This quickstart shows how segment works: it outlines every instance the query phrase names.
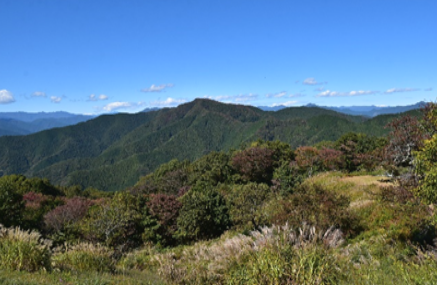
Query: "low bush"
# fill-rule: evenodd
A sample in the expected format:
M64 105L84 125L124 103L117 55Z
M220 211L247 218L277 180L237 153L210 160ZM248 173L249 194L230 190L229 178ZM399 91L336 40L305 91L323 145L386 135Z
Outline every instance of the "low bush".
M321 185L315 184L311 185L305 184L301 184L290 196L278 201L278 203L272 211L272 223L277 224L283 224L288 223L294 227L298 227L305 223L314 225L321 229L327 229L333 225L340 228L348 235L353 234L360 230L359 222L349 208L350 201L348 197L328 191Z

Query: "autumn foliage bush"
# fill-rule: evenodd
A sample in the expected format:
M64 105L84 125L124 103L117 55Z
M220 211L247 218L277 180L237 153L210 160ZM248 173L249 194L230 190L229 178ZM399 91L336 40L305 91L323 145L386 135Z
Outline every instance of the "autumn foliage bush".
M175 195L159 194L150 194L146 203L147 209L150 216L146 221L145 233L142 238L146 241L152 240L150 241L158 242L163 245L169 245L174 244L175 241L174 236L178 229L177 220L182 204ZM153 226L153 222L149 220L152 219L157 223Z
M74 197L65 200L65 204L57 207L49 212L44 216L44 221L45 225L48 230L58 232L63 231L67 227L79 221L84 218L87 213L89 207L93 205L94 202L85 198L79 197Z
M270 149L261 147L250 147L250 148L240 151L234 154L231 161L232 166L241 176L244 181L251 181L261 183L270 183L273 173L273 168L274 162L273 157L274 151Z

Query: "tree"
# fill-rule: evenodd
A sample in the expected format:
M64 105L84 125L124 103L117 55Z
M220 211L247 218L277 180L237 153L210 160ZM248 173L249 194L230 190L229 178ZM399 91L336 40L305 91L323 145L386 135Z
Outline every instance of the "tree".
M143 220L143 223L145 227L145 231L143 235L143 239L166 245L172 244L174 241L174 235L178 229L177 224L177 220L182 204L181 202L177 200L178 197L174 195L158 194L150 194L147 202L145 211L148 212Z
M415 173L420 179L419 186L416 190L416 195L422 198L428 203L437 203L437 134L435 134L429 139L424 141L424 145L422 149L414 153L416 155L415 164L416 168Z
M28 192L22 196L25 203L25 208L23 212L23 218L22 227L26 229L37 229L41 231L43 224L44 216L50 211L56 207L63 203L62 199L51 196L33 192Z
M22 217L22 213L24 209L25 204L22 198L22 195L18 193L17 189L11 180L11 177L5 177L0 178L0 224L3 224L5 227L18 226L20 225Z
M389 134L389 142L386 148L386 157L393 166L398 167L409 167L413 166L413 152L418 150L422 147L424 142L428 137L427 133L424 130L419 120L415 117L407 115L397 119L395 119L386 126L392 128L392 130Z
M375 137L371 137L361 133L350 132L340 137L336 142L336 149L343 152L344 161L346 170L350 172L355 171L362 166L366 168L371 168L375 165L369 162L374 159L373 153L377 153L377 150L385 146L386 142L385 139Z
M415 169L415 175L420 179L418 187L414 193L428 203L437 203L437 103L429 103L422 108L423 117L421 122L422 129L421 138L426 138L419 142L419 150L412 153L415 157L414 163Z
M230 206L230 216L233 224L245 229L250 230L256 229L264 225L266 225L268 220L265 212L263 208L268 201L271 191L267 184L259 184L251 182L245 185L234 185L229 193L226 197Z
M391 165L389 164L396 172L398 167L408 167L409 171L405 174L397 178L401 186L406 187L414 192L414 194L427 203L437 203L437 103L429 103L421 109L422 113L421 121L408 115L395 120L388 126L394 128L390 134L390 141L386 149L387 157Z
M266 183L270 184L273 175L274 165L274 158L273 160L274 151L270 149L266 148L258 147L250 147L250 148L237 152L236 152L232 158L232 165L235 170L240 173L243 180L247 181L251 181L261 183Z
M188 177L187 170L189 163L188 161L179 161L175 159L167 163L162 165L153 173L140 178L136 185L130 190L131 193L136 194L147 194L156 193L173 194L177 194L180 188L187 185L188 181Z
M232 169L229 164L230 158L228 154L221 152L212 152L194 161L191 165L192 170L189 181L190 181L190 184L194 184L198 181L204 181L204 182L212 185L216 185L221 182L225 182L227 180L231 178L232 173Z
M307 146L303 146L296 149L296 162L299 168L306 173L311 178L312 174L320 170L321 163L319 155L319 150L314 147Z
M213 238L220 236L222 233L230 227L230 219L226 202L222 195L210 186L203 184L196 184L193 188L188 191L185 195L180 198L182 205L179 216L177 220L178 230L178 237L183 240L189 241Z
M94 204L94 202L85 198L81 197L76 197L72 198L67 198L64 205L61 205L52 210L45 215L44 216L44 221L46 228L52 231L58 232L62 232L62 231L83 219L86 215L89 207Z
M91 241L104 242L107 246L118 247L121 251L128 247L137 245L141 239L141 231L140 227L141 221L141 215L137 205L137 201L134 196L126 192L117 192L112 199L107 199L97 203L89 209L86 219L82 222L81 227L82 232L87 239Z

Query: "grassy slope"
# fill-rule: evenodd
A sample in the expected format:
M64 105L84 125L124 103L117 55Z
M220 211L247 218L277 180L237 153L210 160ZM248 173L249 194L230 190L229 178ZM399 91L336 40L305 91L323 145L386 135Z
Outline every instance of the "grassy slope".
M119 284L128 285L155 285L164 284L156 274L148 271L144 271L130 270L115 274L91 272L78 272L74 273L66 272L55 272L49 273L45 272L29 273L28 272L4 271L0 270L0 284L5 285L53 285L57 284L86 285L115 285Z
M266 246L266 251L260 251L248 255L249 262L236 256L241 254L242 247L238 251L239 243L243 244L241 239L233 233L227 233L217 240L205 242L199 242L191 246L171 249L167 256L176 256L175 269L190 275L190 281L197 281L196 284L214 284L213 279L214 274L225 276L234 280L236 276L231 274L240 268L247 268L249 274L256 270L255 275L251 275L252 284L256 284L254 280L275 280L275 274L292 276L300 274L309 277L299 284L317 284L317 273L323 274L325 279L333 279L332 284L437 284L437 275L435 268L437 261L435 257L415 252L415 247L401 240L402 233L408 228L410 217L414 212L402 216L405 207L415 207L383 202L378 198L382 187L391 186L391 182L385 182L382 176L347 176L341 173L333 172L320 174L306 180L304 184L320 184L326 189L349 197L351 201L350 209L360 217L364 228L363 232L335 249L324 249L320 251L312 251L312 246L296 248L294 254L284 253L282 248L277 249L280 253L285 255L290 254L286 263L281 263L278 253L272 248ZM166 260L166 254L156 254L159 260ZM170 279L165 274L170 272L163 267L162 277ZM287 271L291 268L302 268L305 272L293 271ZM195 276L206 276L207 282ZM207 253L217 251L218 257ZM175 280L182 280L186 277L180 276ZM240 276L243 281L248 276ZM233 251L233 244L238 248Z

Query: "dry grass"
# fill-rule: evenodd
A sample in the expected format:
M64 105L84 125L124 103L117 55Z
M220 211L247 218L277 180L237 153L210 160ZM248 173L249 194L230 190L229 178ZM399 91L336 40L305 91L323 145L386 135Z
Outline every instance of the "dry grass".
M373 185L381 187L394 186L393 182L386 178L387 177L380 176L376 176L365 175L361 176L349 176L341 177L341 181L354 183L355 185L362 186L366 186Z
M298 229L294 229L287 225L283 226L264 227L259 231L252 231L249 236L239 235L217 241L213 243L201 242L189 247L184 248L181 252L173 251L162 254L158 254L153 257L158 266L158 272L162 278L171 283L184 284L219 284L223 282L224 278L232 266L236 266L242 262L248 255L260 253L270 249L273 252L280 252L282 249L290 246L296 250L299 250L316 245L322 245L328 248L334 248L339 246L344 243L343 236L340 230L331 228L326 231L319 231L313 227L305 225Z
M60 248L55 249L55 253L52 257L52 267L64 271L75 271L79 272L83 271L112 272L115 268L115 261L112 259L113 251L106 247L99 244L85 243L79 243L74 245L66 245Z
M42 238L41 234L35 231L28 231L22 230L18 227L14 228L5 228L0 224L0 269L16 270L20 271L22 270L31 272L41 270L50 270L50 258L51 254L50 249L51 245L51 241Z
M374 201L376 196L380 191L381 187L394 186L393 182L388 181L385 177L381 176L361 175L363 176L350 176L337 172L325 172L327 173L322 173L306 180L304 183L323 185L324 188L330 191L349 197L351 202L350 207L353 208L358 208L370 206Z

